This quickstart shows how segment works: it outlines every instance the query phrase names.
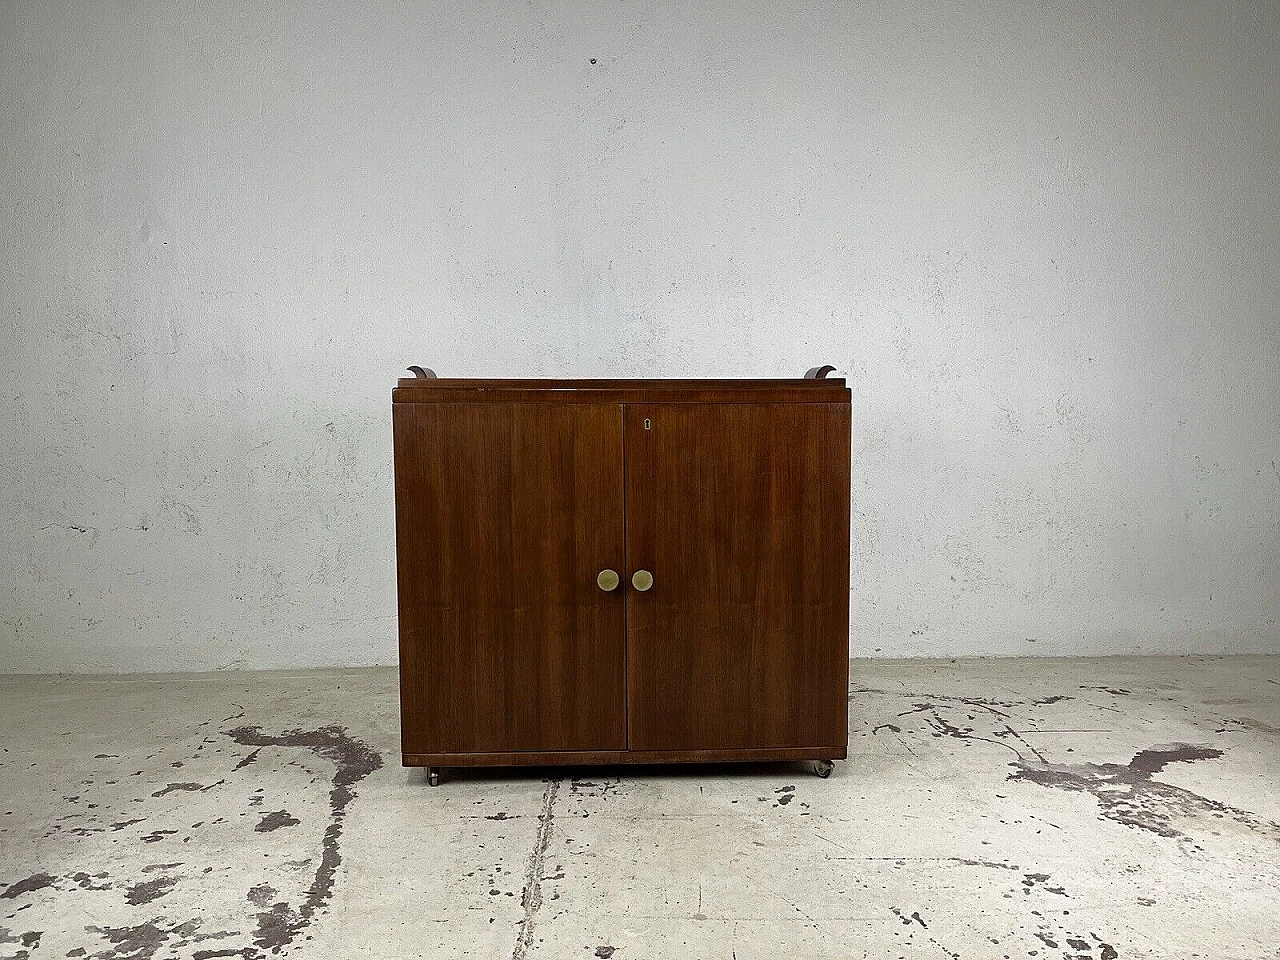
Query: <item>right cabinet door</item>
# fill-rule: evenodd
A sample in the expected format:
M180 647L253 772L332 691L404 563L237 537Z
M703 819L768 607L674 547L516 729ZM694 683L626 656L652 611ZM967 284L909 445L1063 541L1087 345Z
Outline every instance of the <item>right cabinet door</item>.
M843 756L847 740L850 412L848 404L795 402L727 404L665 403L627 405L624 416L627 624L628 745L631 750L717 750L829 746Z

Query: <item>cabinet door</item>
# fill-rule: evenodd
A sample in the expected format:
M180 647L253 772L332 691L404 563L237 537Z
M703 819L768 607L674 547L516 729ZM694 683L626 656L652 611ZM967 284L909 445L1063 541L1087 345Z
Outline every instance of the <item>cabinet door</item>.
M629 404L625 410L627 577L642 569L652 573L652 587L643 593L627 582L628 721L630 749L724 749L778 747L832 747L842 757L847 743L849 478L849 407L845 404L808 403L752 404Z
M394 406L401 680L402 736L404 753L485 752L616 749L625 747L624 591L605 592L596 583L602 568L624 572L621 406L568 403L401 403Z

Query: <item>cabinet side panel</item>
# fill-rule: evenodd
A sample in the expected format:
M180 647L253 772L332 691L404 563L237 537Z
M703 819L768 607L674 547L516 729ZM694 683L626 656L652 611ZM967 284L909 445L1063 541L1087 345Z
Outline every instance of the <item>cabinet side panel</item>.
M623 595L598 589L595 575L604 567L620 569L623 548L620 406L588 404L394 404L402 739L405 754L497 751L615 749L625 746Z
M643 568L653 573L653 589L628 594L629 745L632 750L708 750L827 746L842 757L846 745L849 625L849 405L765 403L757 404L628 404L625 414L628 572Z

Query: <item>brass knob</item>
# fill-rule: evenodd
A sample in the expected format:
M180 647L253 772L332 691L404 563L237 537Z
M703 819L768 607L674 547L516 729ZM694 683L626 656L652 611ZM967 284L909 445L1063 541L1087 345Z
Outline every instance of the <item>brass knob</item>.
M598 587L605 592L609 592L615 590L618 586L620 582L620 578L617 572L609 568L604 568L598 574L596 580Z
M643 592L647 591L653 586L654 580L652 573L644 569L639 569L632 575L632 585L638 591Z

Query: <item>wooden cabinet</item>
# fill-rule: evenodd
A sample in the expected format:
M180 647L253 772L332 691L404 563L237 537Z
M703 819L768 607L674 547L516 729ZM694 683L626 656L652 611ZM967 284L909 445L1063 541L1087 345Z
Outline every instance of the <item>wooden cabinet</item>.
M393 392L403 762L434 768L444 766L844 758L847 738L850 396L842 380L726 381L497 381L404 379Z

